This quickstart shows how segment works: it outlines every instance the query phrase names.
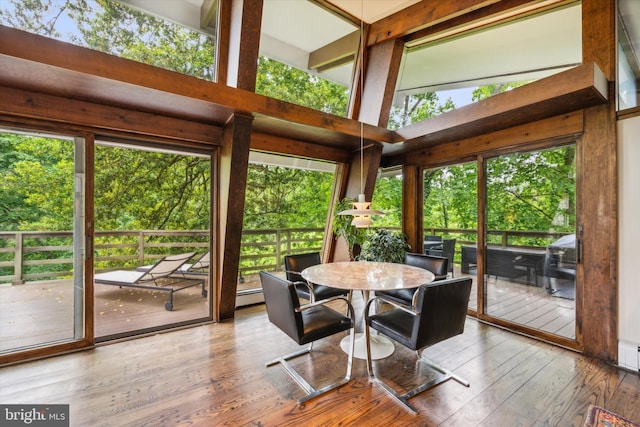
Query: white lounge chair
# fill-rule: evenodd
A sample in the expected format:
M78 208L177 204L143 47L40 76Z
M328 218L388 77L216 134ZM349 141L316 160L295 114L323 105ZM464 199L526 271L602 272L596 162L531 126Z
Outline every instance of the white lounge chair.
M135 270L119 270L96 274L93 282L101 284L144 289L153 290L159 290L169 292L168 300L165 304L165 309L169 311L173 310L173 293L187 288L200 285L202 288L202 296L207 297L204 279L189 278L185 277L185 271L181 270L185 263L195 255L195 252L185 254L166 256L160 259L153 265L143 271L139 269Z

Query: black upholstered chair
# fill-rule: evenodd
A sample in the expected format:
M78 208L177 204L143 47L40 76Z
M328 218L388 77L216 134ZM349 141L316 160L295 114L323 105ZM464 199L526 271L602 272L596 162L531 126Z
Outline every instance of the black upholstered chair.
M307 395L297 400L299 404L336 388L347 383L351 377L354 347L354 313L352 305L345 297L339 296L324 300L315 301L301 306L294 283L266 272L259 272L269 321L300 345L309 345L302 349L278 358L266 363L267 367L280 363L287 372L305 391ZM293 358L311 352L313 346L313 342L344 331L350 331L350 341L346 372L343 379L317 390L308 383L287 361ZM344 300L349 316L344 315L331 308L325 306L329 301ZM343 351L337 346L337 351Z
M472 282L471 277L462 277L425 284L419 287L415 296L415 305L407 306L377 295L365 305L365 331L367 346L367 366L370 379L381 385L383 389L413 412L418 412L408 401L409 398L449 379L453 379L468 387L469 383L446 369L425 358L423 349L462 333L464 329ZM370 355L370 329L373 329L417 353L419 360L441 373L442 375L401 394L375 376ZM371 302L381 300L393 305L393 309L371 315L369 313Z
M316 284L309 284L300 274L305 268L316 265L321 263L320 255L317 251L311 253L307 253L291 255L286 255L284 258L285 271L287 280L294 282L298 295L310 301L321 300L337 296L348 296L350 301L350 293L349 291Z
M405 258L405 264L422 268L432 272L435 276L435 281L447 279L448 262L447 258L415 253L406 253ZM413 303L413 299L416 289L414 288L410 288L408 289L402 289L386 291L380 291L376 292L376 295L382 295L398 303L410 305Z

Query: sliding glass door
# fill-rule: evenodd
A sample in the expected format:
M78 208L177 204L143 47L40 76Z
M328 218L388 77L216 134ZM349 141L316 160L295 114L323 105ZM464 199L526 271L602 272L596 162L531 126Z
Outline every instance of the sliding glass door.
M507 154L486 160L486 237L484 271L484 313L492 317L546 333L574 340L576 336L575 327L576 264L578 260L576 250L576 145L569 145L544 150Z
M84 338L84 302L85 286L84 279L85 247L84 222L85 186L84 139L54 135L45 135L0 128L0 168L2 175L0 188L0 355L8 354L77 341Z
M210 239L211 153L188 152L132 142L126 143L97 140L95 150L95 169L94 304L95 337L98 342L212 319L212 304L211 279L214 275Z
M477 185L478 176L476 162L456 164L438 168L425 170L423 175L424 201L424 219L423 223L424 231L424 253L437 256L443 256L449 258L449 277L469 276L473 278L473 287L468 308L475 311L477 307L477 294L476 263L469 263L469 254L475 254L478 233L477 196L478 198Z

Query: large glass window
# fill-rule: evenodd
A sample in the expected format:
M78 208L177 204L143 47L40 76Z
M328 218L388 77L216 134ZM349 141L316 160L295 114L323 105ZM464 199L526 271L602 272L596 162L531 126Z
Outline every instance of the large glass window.
M264 270L284 274L283 259L284 255L314 252L321 252L334 183L335 164L299 158L252 151L250 155L245 204L237 302L238 306L259 302L263 300L258 272Z
M117 2L110 0L45 0L41 1L1 0L0 5L0 24L56 39L207 80L214 80L215 33L212 28L216 24L210 20L201 28L201 8L199 2L185 1L157 1L129 0ZM208 15L215 17L215 12Z
M559 72L581 64L581 4L575 4L507 23L445 39L418 40L407 46L402 62L388 128L395 129L417 122Z
M256 92L267 96L345 117L352 76L355 53L359 42L359 30L356 26L312 2L299 1L265 0L261 30L260 51Z

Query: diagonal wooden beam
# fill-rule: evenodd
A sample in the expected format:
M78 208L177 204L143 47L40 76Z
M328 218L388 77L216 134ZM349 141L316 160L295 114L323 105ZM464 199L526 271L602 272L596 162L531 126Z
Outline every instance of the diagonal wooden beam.
M308 69L315 69L320 71L325 70L342 65L345 63L353 60L357 51L360 38L359 29L349 34L312 52L309 54Z
M367 39L367 46L402 37L425 28L487 6L499 2L499 0L456 0L454 1L422 1L393 14L372 24Z

